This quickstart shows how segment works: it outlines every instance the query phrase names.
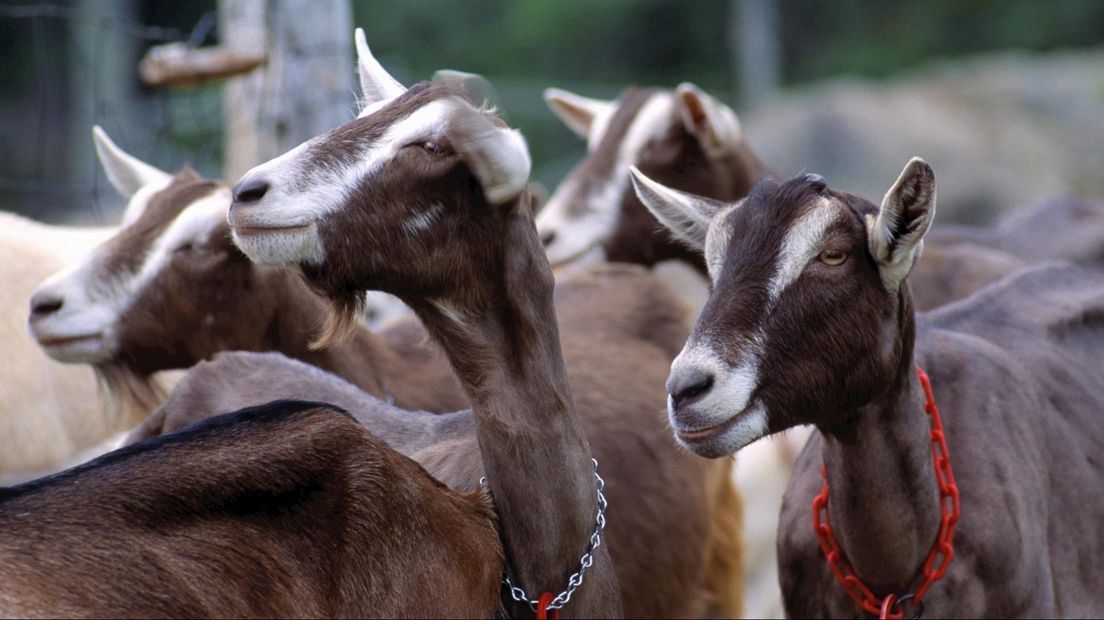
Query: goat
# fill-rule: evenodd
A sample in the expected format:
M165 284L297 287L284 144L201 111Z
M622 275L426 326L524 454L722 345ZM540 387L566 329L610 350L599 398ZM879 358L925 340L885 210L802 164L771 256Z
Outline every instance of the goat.
M961 301L916 316L907 282L936 209L934 172L920 159L910 161L878 207L857 196L830 190L822 177L807 174L782 184L762 183L740 204L719 203L667 188L634 171L635 190L658 219L678 236L704 252L714 291L668 377L669 419L678 441L703 457L731 454L756 439L798 424L814 423L819 430L800 456L784 500L779 538L780 576L788 615L799 617L842 617L886 609L895 615L927 609L931 616L996 617L1083 617L1104 614L1104 569L1094 560L1104 549L1099 524L1104 518L1101 454L1104 449L1104 355L1104 277L1068 264L1049 264L1015 273ZM865 584L870 593L845 591L836 581L835 568ZM818 520L831 522L835 538L809 524L815 495ZM942 411L942 432L928 419L934 405ZM954 555L936 539L953 534ZM952 477L940 454L948 454L955 466ZM942 581L933 581L940 565L948 569ZM930 373L930 393L918 365Z
M440 412L458 410L468 404L438 348L424 344L425 332L412 320L392 325L378 335L354 322L351 338L314 352L308 345L324 314L323 300L309 290L296 273L252 264L231 243L224 210L229 201L221 187L184 170L150 200L114 238L92 253L83 266L49 281L36 295L31 318L37 334L50 334L100 306L116 308L97 331L111 335L93 355L65 360L94 362L102 368L121 366L120 375L140 377L164 368L188 367L223 350L278 351L334 372L376 396L388 396L400 407ZM621 265L563 275L553 293L570 383L582 411L584 429L607 468L611 498L627 507L627 522L610 526L614 562L624 585L627 610L632 614L673 616L702 613L708 608L732 616L740 610L740 503L722 463L704 463L679 450L662 429L646 424L630 432L619 426L662 409L662 391L655 389L686 336L681 309L655 279L641 269ZM167 404L125 441L131 443L201 418L264 400L235 398L210 408L198 408L193 401L177 399ZM245 387L258 380L257 389L272 390L273 382L254 372L234 373L232 362L218 364L224 376L235 376L233 397L249 393ZM636 386L614 402L607 398L609 385ZM682 487L651 487L648 479L680 478ZM656 457L640 464L635 451L644 447ZM281 387L280 396L302 398L297 393ZM141 264L126 261L131 256L145 256ZM332 402L318 393L310 398Z
M472 404L477 438L495 504L510 580L528 593L523 601L505 601L507 614L528 613L540 592L561 592L566 574L579 566L581 549L594 561L565 611L578 616L614 616L623 613L618 583L606 546L589 545L600 503L588 442L581 429L562 360L552 297L553 279L531 219L527 189L530 161L524 139L491 113L473 106L458 90L424 83L407 90L381 69L372 76L381 98L367 106L357 119L248 171L235 187L228 217L235 243L256 263L298 267L309 282L332 302L334 315L323 337L335 337L355 313L362 291L371 287L396 295L412 309L444 350Z
M5 616L318 617L491 617L499 610L498 591L503 561L492 508L484 494L457 495L428 476L419 466L394 452L339 409L314 403L281 401L208 420L177 433L115 451L76 468L0 492L0 614Z
M616 101L595 100L554 88L544 91L548 106L568 127L587 140L588 156L565 177L539 213L536 224L553 267L570 263L603 261L636 263L651 266L669 260L686 262L704 274L704 264L683 244L676 242L658 226L631 190L628 171L631 164L681 189L723 200L734 200L746 195L753 185L770 173L748 145L737 117L732 110L691 83L685 83L671 90L627 88Z

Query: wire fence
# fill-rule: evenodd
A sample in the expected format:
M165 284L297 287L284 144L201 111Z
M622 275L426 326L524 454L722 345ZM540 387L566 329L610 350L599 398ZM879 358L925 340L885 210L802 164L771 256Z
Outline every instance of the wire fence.
M139 81L136 66L143 53L152 45L181 40L197 47L210 36L215 20L214 10L201 15L190 30L141 23L135 15L140 4L127 1L88 3L78 7L54 3L0 6L0 49L3 64L13 75L0 99L0 209L21 213L42 221L61 223L104 224L117 222L123 200L106 181L96 158L90 130L97 123L126 151L165 170L175 171L187 162L206 176L220 177L223 135L221 88L214 86L170 90L148 88ZM243 99L231 105L251 105Z

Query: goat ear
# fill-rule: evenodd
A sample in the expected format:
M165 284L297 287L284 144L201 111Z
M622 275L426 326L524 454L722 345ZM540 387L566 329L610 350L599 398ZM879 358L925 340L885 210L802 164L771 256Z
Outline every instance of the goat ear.
M402 94L406 89L402 84L389 74L375 58L368 47L363 29L357 28L354 36L358 59L358 70L364 108L380 102L392 99Z
M733 110L706 93L692 83L682 83L676 89L676 99L681 118L685 128L699 140L707 154L714 156L732 152L742 140L742 131L738 118Z
M665 227L677 238L694 248L700 250L704 248L707 233L712 220L724 207L724 203L669 188L649 178L639 171L635 166L631 166L630 171L635 191L640 200Z
M895 291L911 270L923 248L923 237L929 228L935 213L936 193L934 172L926 162L919 158L912 158L905 167L897 180L884 197L879 214L867 218L868 240L870 252L878 264L883 282L888 290Z
M481 113L473 110L462 119L458 119L453 128L454 147L468 165L480 183L487 201L493 205L503 204L516 197L527 188L531 167L531 161L526 142L520 131L494 125Z
M555 115L577 134L584 138L588 138L594 119L614 106L613 102L584 97L567 91L555 88L547 88L543 94L546 104Z
M170 174L139 160L123 151L112 141L100 126L94 125L92 131L97 156L109 181L122 196L128 199L144 186L156 183L166 183L172 178Z

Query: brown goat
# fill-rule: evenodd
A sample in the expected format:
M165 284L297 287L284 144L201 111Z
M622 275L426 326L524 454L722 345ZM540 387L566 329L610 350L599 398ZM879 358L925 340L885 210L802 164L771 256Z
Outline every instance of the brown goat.
M423 84L406 91L380 68L381 91L395 93L366 107L359 118L246 173L236 186L228 217L236 244L258 264L297 265L309 282L335 305L329 336L353 319L364 290L370 287L396 295L413 310L444 349L473 406L477 438L498 517L509 577L527 593L525 602L505 601L509 615L528 614L540 592L568 594L564 576L579 567L582 550L594 563L562 612L577 617L609 617L623 614L617 578L606 547L593 543L600 498L589 445L580 425L562 359L552 297L553 279L532 222L528 193L529 155L522 136L448 87Z
M748 145L734 111L692 84L684 83L673 90L626 88L616 101L594 100L557 89L546 89L545 102L570 128L588 141L588 156L567 175L541 209L536 224L552 266L583 262L626 262L651 266L666 260L683 260L705 275L701 257L659 227L631 189L628 166L635 165L647 174L676 188L723 200L735 200L746 195L753 185L770 174Z
M329 405L284 401L210 419L178 433L111 453L80 467L0 492L0 616L57 617L489 617L498 614L502 556L491 505L483 494L460 495L447 489L410 460L398 454L341 411Z
M1018 272L962 301L916 317L907 281L935 212L935 176L926 162L912 160L878 207L858 197L830 190L823 179L812 174L781 184L763 183L736 206L700 199L634 175L638 192L660 220L703 249L715 290L668 378L669 418L679 441L702 456L728 455L758 438L806 422L819 429L799 459L785 499L779 538L780 573L788 614L795 617L846 617L863 613L836 580L810 523L813 499L822 485L822 463L830 493L826 510L845 559L879 602L917 592L942 519L951 515L949 498L940 494L933 459L933 435L917 366L929 372L959 492L961 515L953 539L954 557L944 578L929 589L922 603L932 617L1092 617L1104 613L1102 552L1104 423L1104 277L1068 264L1049 264ZM914 599L891 611L908 615L921 611Z

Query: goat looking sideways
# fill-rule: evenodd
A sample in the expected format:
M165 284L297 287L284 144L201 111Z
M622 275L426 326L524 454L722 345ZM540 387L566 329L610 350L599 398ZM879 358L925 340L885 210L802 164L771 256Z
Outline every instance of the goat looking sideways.
M830 190L823 179L812 174L781 183L763 182L741 203L721 203L672 190L635 172L633 181L642 200L671 232L704 252L714 291L668 378L670 421L680 442L704 457L730 454L758 438L798 424L814 424L819 430L800 456L784 501L779 543L780 571L788 615L799 617L848 617L860 611L833 577L810 523L810 506L822 483L818 469L823 462L831 492L827 509L844 555L856 574L879 597L911 593L936 538L942 507L930 450L931 434L917 365L929 372L961 498L961 518L954 538L955 556L944 579L932 586L923 603L932 616L997 617L1084 617L1104 614L1104 567L1096 560L1104 550L1099 524L1104 520L1104 417L1104 277L1068 264L1047 264L1014 274L960 302L927 314L914 314L907 280L936 209L934 173L925 162L913 159L887 193L880 207L856 196Z

